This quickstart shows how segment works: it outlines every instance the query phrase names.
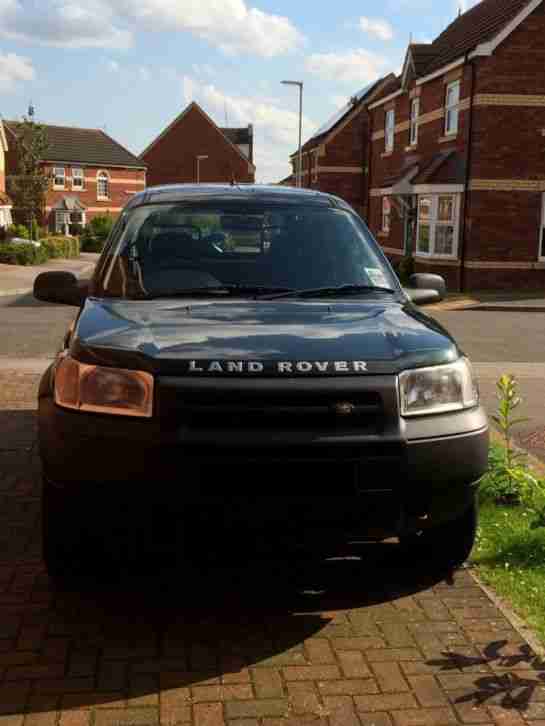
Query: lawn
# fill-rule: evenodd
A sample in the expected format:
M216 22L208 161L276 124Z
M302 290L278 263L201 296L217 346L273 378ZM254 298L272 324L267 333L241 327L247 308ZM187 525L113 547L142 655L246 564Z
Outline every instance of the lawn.
M545 645L545 528L532 528L532 523L536 517L530 508L524 505L512 506L498 506L490 501L481 503L479 529L477 543L473 551L472 559L483 582L489 585L502 597L508 601L511 605L536 633ZM497 454L499 450L496 445L492 448Z

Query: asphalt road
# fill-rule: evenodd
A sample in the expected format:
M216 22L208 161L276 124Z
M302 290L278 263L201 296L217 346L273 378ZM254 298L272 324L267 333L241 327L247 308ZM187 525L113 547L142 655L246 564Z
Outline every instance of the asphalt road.
M70 323L75 316L76 308L68 306L54 305L37 301L30 295L17 297L0 297L0 358L8 356L16 358L44 358L53 357L62 344L64 335Z

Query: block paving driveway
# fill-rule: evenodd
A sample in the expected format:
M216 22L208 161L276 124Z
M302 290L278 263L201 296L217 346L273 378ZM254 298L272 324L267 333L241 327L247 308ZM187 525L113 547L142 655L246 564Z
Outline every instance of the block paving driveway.
M1 370L0 385L0 726L133 726L191 724L198 726L440 726L444 724L486 724L502 726L545 726L545 667L473 580L468 569L449 577L421 575L426 563L402 564L395 544L359 545L348 558L317 562L291 557L255 557L251 543L235 562L165 569L147 576L132 576L121 582L96 582L66 592L52 588L40 559L40 475L35 442L35 402L37 375Z

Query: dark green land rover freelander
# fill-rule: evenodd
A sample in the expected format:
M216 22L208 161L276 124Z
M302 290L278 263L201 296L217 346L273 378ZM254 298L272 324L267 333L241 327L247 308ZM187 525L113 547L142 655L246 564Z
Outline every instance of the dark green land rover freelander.
M414 275L409 289L402 288L383 253L359 216L340 198L313 191L261 186L177 186L151 188L134 196L119 217L89 283L78 281L69 273L42 273L34 283L37 299L76 305L79 309L58 356L42 378L39 393L39 432L43 474L44 556L51 576L68 575L113 557L113 543L130 536L153 551L179 545L212 531L227 543L234 532L258 533L272 544L288 530L320 546L324 542L398 537L402 547L432 555L447 567L459 566L470 553L476 532L476 487L487 467L488 427L471 364L446 330L415 306L442 298L445 282L435 275Z

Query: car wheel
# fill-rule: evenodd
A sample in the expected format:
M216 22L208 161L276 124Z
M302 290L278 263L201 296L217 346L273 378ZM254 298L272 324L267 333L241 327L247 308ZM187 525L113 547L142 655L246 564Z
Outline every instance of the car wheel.
M477 530L478 510L475 498L470 507L459 517L440 526L431 528L411 535L398 537L406 555L410 556L417 560L426 559L431 560L439 566L450 569L454 569L461 566L468 558L474 546Z

